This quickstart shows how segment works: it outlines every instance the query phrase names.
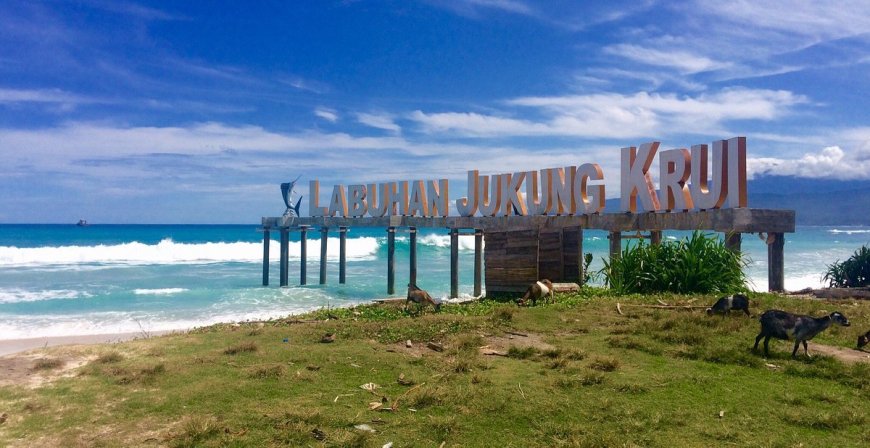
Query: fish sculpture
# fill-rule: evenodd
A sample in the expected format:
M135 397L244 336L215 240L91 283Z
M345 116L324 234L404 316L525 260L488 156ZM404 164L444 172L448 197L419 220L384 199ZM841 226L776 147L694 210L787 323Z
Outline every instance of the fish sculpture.
M293 206L293 196L295 184L301 176L297 176L297 178L293 181L281 184L281 190L284 202L287 208L284 213L283 217L299 217L299 209L302 199L301 195Z

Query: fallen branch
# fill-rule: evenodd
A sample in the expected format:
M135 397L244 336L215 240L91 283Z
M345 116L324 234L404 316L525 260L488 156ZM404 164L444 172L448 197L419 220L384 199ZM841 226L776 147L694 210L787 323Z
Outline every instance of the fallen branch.
M402 399L412 391L426 384L426 382L422 383L412 387L400 396L396 398L391 406L391 410L396 411L398 408L398 404L401 399Z
M632 304L621 305L623 306L630 307L648 308L667 309L688 309L705 308L709 307L705 305L654 305ZM621 315L621 312L619 303L617 303L617 308Z
M616 305L617 310L619 315L624 315L623 311L622 310L619 302L617 302Z
M528 334L521 333L510 331L505 331L505 333L517 336L526 337L528 337Z

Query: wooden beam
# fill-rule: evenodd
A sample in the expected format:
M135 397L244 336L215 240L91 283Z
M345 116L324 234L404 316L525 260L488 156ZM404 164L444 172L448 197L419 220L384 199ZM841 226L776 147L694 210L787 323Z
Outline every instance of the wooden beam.
M346 284L346 240L348 228L345 226L340 226L339 229L340 244L339 249L339 284Z
M322 227L321 230L320 262L320 273L319 284L323 285L327 283L327 247L329 227Z
M609 251L611 260L616 260L621 256L622 246L621 242L622 238L621 232L610 232L609 237Z
M454 298L458 297L458 242L459 232L457 228L452 228L449 230L450 242L450 297Z
M417 231L415 227L411 227L409 230L409 283L416 285L417 283Z
M269 278L270 256L270 245L271 241L270 236L270 230L266 227L263 231L263 256L262 279L262 286L269 286Z
M791 210L733 208L664 213L620 213L586 214L562 216L539 215L494 217L490 216L480 216L464 217L460 216L440 217L400 216L370 217L300 217L292 218L278 217L262 217L263 227L285 227L298 224L333 227L340 226L445 228L482 229L486 231L505 231L509 230L572 227L627 232L656 230L705 230L719 232L733 231L743 233L774 232L791 233L795 231L795 212Z
M768 237L768 267L769 291L776 292L780 292L784 291L784 233L770 233Z
M734 252L741 252L742 237L740 232L729 232L725 234L725 247L730 250Z
M300 285L307 285L307 230L309 226L305 225L300 225Z
M387 274L387 294L392 295L395 293L395 236L396 228L391 226L387 228L388 239Z
M289 258L289 229L283 226L280 230L280 248L279 271L279 284L282 288L288 286Z
M473 295L476 297L480 296L482 291L482 277L481 279L483 260L482 248L483 244L483 231L480 229L475 229L474 238L475 238L474 249L474 286Z

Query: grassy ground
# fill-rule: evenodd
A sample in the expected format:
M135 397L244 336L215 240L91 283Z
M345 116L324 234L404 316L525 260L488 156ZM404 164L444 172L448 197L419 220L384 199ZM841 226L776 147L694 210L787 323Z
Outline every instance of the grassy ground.
M737 313L725 318L705 316L703 310L685 311L623 306L624 315L617 314L615 304L687 303L691 296L611 297L604 291L588 290L580 294L556 296L557 303L524 308L493 302L445 306L442 312L406 313L397 305L325 310L301 318L307 322L279 321L262 324L220 325L193 332L113 345L47 349L34 364L34 376L60 373L72 357L86 360L84 365L37 387L9 386L0 388L0 412L9 414L0 427L0 446L337 446L348 447L464 446L539 447L614 446L869 446L870 368L867 363L845 364L827 356L790 360L791 343L771 341L771 358L750 351L760 323ZM753 315L772 307L816 315L840 309L853 323L852 328L833 327L810 342L852 348L859 333L870 327L870 302L829 302L760 295L753 296ZM693 304L710 304L714 297L697 297ZM335 334L333 343L320 343L325 334ZM369 383L379 385L371 391L360 387Z

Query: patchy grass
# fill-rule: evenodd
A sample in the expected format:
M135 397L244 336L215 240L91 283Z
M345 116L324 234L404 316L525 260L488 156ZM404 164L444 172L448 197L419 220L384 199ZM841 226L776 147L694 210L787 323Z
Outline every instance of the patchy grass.
M693 446L866 446L870 441L866 416L870 410L870 367L867 363L847 364L826 356L790 359L790 343L772 340L770 358L751 351L760 323L740 315L710 318L702 310L669 310L626 306L617 314L615 301L624 305L677 304L711 305L715 296L636 295L615 297L608 291L585 289L581 293L557 295L555 303L526 308L493 301L444 306L439 314L427 309L413 315L392 304L326 310L259 324L217 325L186 334L127 342L102 351L84 347L80 358L93 359L73 377L53 379L39 387L0 387L0 410L10 415L0 431L0 446L252 446L380 447L391 441L396 446ZM771 307L818 316L839 309L854 323L852 327L834 327L809 343L850 347L870 323L870 302L802 300L757 293L751 297L753 316ZM496 340L506 356L482 355L479 349ZM318 342L324 333L337 334L332 345ZM42 358L60 359L49 347ZM427 349L427 342L437 342L443 351ZM509 340L508 331L529 336ZM515 344L539 341L536 347ZM364 423L376 432L359 429Z

